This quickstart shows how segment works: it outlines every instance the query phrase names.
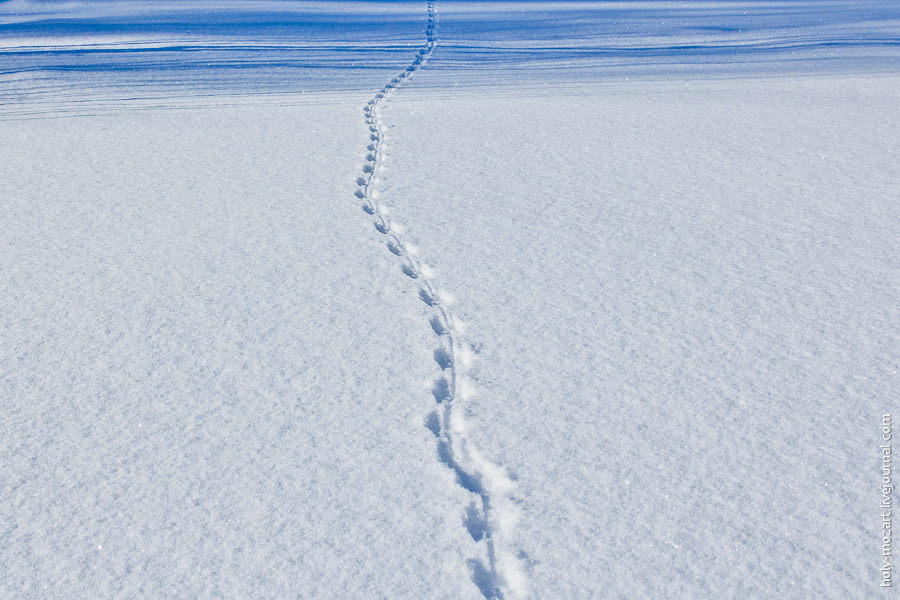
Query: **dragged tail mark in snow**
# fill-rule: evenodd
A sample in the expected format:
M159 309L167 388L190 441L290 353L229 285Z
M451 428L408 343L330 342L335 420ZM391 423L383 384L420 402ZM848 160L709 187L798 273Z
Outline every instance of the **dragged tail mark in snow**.
M465 326L449 309L455 299L435 286L433 269L418 257L418 249L405 239L405 228L390 219L388 207L377 201L380 195L379 187L384 174L384 154L387 137L380 110L390 96L412 77L431 57L435 49L437 16L435 2L429 1L425 43L408 67L391 80L368 101L365 110L370 142L355 195L364 201L362 209L374 218L375 230L388 237L387 247L401 262L401 271L418 284L420 298L434 311L430 324L440 342L433 356L443 374L433 383L432 392L438 408L425 417L425 426L437 437L437 453L440 460L455 473L458 484L472 495L470 505L461 508L460 519L475 542L484 545L486 560L468 560L472 579L487 599L522 598L528 595L528 582L524 567L524 556L511 549L511 538L520 512L513 496L514 482L505 470L485 458L468 438L464 404L476 390L466 373L476 356L472 346L462 341Z

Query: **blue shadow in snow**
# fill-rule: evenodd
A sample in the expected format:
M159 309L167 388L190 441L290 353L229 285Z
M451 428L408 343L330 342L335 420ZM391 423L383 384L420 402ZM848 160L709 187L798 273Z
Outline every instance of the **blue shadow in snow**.
M422 42L426 23L424 0L313 3L274 1L261 11L253 1L185 5L175 0L96 2L80 5L82 12L71 14L66 2L33 1L0 3L0 103L24 103L39 97L72 97L89 90L129 90L137 93L162 95L292 93L322 90L370 90L379 86L392 70L402 69ZM568 1L515 3L490 0L482 2L439 2L438 50L417 85L437 87L595 81L623 77L740 76L848 71L869 72L896 71L900 62L900 8L894 0L835 0L823 2L697 0L693 2L628 0L613 3Z
M696 2L627 0L608 3L585 3L573 1L516 4L490 1L475 3L454 3L452 16L441 19L438 34L441 45L428 69L430 75L418 85L465 87L483 85L578 82L622 78L763 76L847 72L897 72L900 67L900 5L890 0L836 0L821 2L800 2L795 0L747 1L700 0Z

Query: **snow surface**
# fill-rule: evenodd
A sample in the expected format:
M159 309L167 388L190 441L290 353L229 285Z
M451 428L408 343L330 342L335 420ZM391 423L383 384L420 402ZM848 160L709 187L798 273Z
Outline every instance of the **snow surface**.
M471 542L455 515L460 495L428 447L433 437L421 424L433 402L423 381L434 375L430 354L432 334L418 299L405 292L388 256L374 251L351 195L363 133L354 121L358 106L337 103L302 109L232 109L124 114L116 116L6 123L3 128L4 197L2 348L4 414L0 514L0 596L114 597L280 596L415 596L470 597L464 554Z
M900 342L898 160L900 78L880 79L759 81L625 88L584 95L519 98L511 108L508 98L397 99L385 116L404 136L394 155L385 193L412 229L422 256L433 257L443 285L461 297L457 311L480 350L473 375L480 392L468 405L471 440L517 477L522 511L516 539L533 565L533 587L543 597L865 597L876 592L880 523L871 517L876 501L876 436L882 413L896 407ZM478 137L452 133L462 119Z
M597 597L888 598L880 583L880 416L897 408L900 324L900 162L900 10L895 2L293 2L0 1L0 399L0 597L593 598Z

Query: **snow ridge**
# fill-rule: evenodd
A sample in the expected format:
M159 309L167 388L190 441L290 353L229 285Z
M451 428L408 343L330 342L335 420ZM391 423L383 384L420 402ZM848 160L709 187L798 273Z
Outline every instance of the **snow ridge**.
M511 539L519 518L518 503L513 495L515 488L514 480L503 467L494 464L483 455L468 437L464 403L478 391L467 373L475 360L476 352L472 345L462 340L466 324L453 315L450 307L455 301L454 296L436 286L434 269L419 258L418 248L410 242L402 225L391 220L389 207L378 201L383 177L387 135L381 112L386 100L423 67L432 55L437 44L435 32L437 23L436 2L429 0L425 43L406 70L394 77L369 100L364 110L371 139L362 174L357 180L356 196L364 201L363 210L374 218L375 229L388 238L387 248L400 259L402 272L419 284L419 297L434 311L430 323L440 342L433 356L443 372L431 389L439 408L426 417L426 426L436 435L439 459L455 473L458 484L470 493L473 501L462 513L462 519L473 540L483 548L484 557L467 561L472 579L486 599L511 599L527 597L529 588L524 554L512 550Z

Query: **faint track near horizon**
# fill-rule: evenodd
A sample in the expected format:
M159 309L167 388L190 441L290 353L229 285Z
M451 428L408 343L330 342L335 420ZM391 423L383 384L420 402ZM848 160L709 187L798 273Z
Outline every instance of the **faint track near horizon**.
M390 219L388 207L380 201L387 135L381 112L386 100L426 64L437 46L436 30L437 18L436 3L432 0L428 4L428 18L424 43L407 69L394 77L371 98L364 109L370 140L362 173L358 178L356 196L363 201L363 210L374 218L375 230L388 238L387 247L401 262L401 271L419 285L419 297L433 310L430 325L439 341L433 357L443 373L434 382L431 390L438 408L425 417L425 424L437 439L437 454L440 461L455 473L457 483L471 495L471 504L461 510L460 518L474 541L484 545L485 561L474 558L468 561L471 578L486 599L522 598L529 594L523 556L507 546L518 517L518 506L512 495L515 485L505 470L486 459L468 438L464 403L474 391L474 386L465 373L474 361L476 353L471 345L463 341L466 325L454 316L450 307L455 301L452 295L438 288L434 270L419 257L418 248L407 240L405 227Z

